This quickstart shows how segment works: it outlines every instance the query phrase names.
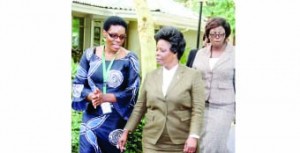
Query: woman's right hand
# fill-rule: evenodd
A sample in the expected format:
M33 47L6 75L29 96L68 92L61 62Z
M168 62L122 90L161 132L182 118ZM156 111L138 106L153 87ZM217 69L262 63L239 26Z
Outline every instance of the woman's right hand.
M119 148L121 152L125 151L126 147L125 146L126 144L129 131L125 129L122 134L118 141L118 148Z
M88 96L88 100L91 101L94 107L95 108L100 105L103 101L103 95L102 91L101 91L97 88L95 91L91 92Z

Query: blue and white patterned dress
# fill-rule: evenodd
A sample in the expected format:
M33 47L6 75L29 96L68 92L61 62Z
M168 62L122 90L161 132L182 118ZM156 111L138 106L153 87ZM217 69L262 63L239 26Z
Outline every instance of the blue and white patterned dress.
M91 103L86 100L88 94L97 88L102 90L103 84L102 63L102 59L95 54L95 48L88 48L83 54L81 58L79 67L75 78L73 82L73 88L72 109L79 111L83 111L83 116L80 131L80 153L118 153L120 152L108 139L109 134L116 129L123 129L131 113L136 100L140 83L138 58L133 52L129 52L124 58L114 60L114 62L109 72L109 77L107 83L107 93L113 93L118 101L112 103L112 113L108 114L103 114L100 106L94 109ZM107 67L111 61L105 61Z

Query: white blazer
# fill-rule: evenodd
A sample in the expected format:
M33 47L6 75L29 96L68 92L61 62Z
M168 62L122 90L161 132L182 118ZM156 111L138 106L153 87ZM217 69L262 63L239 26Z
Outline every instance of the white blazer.
M225 49L220 58L214 66L212 71L209 64L210 53L211 47L210 45L206 47L199 50L196 55L192 67L198 70L202 73L202 78L204 82L205 86L205 100L211 103L224 104L229 104L235 102L235 89L234 85L235 79L234 74L235 76L235 49L232 45L228 44Z

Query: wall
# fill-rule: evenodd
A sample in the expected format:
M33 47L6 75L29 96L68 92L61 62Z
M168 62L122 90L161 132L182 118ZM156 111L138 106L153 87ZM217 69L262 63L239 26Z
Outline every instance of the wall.
M191 49L193 48L197 48L197 31L193 30L189 30L187 31L182 31L186 40L186 47ZM200 43L199 47L203 46L202 45L202 42L203 32L201 32L200 37Z

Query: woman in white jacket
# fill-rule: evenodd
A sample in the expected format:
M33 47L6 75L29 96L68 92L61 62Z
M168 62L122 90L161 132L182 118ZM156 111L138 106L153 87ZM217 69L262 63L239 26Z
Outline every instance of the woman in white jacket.
M230 128L235 116L235 54L234 47L229 44L227 40L231 32L230 25L225 19L216 17L210 20L205 27L205 36L209 42L207 46L199 50L196 54L192 67L198 70L202 73L202 78L205 83L205 98L206 102L205 109L204 127L200 142L200 153L228 153L227 142Z

